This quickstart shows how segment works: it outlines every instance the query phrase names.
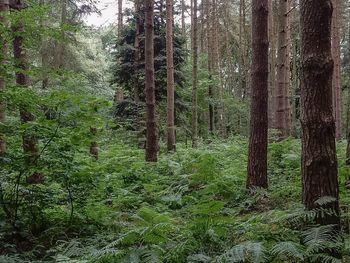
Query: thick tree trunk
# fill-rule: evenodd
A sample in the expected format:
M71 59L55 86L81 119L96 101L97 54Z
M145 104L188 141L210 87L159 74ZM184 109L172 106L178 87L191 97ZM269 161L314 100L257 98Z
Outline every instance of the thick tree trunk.
M301 116L302 136L302 183L303 187L302 196L303 203L308 210L319 208L319 206L316 202L319 198L326 197L333 197L335 200L321 207L326 208L331 208L335 214L331 214L323 213L316 218L316 223L321 224L333 224L339 227L340 223L339 212L339 191L337 175L337 164L335 138L335 124L332 112L332 81L333 63L331 51L331 27L332 7L331 0L300 0L301 18L301 108L302 112Z
M175 102L174 95L175 91L174 74L174 70L173 47L173 0L166 0L166 5L167 3L166 10L167 15L166 30L166 41L167 63L167 147L168 151L176 151L175 128Z
M289 97L290 69L290 58L289 35L290 37L289 28L289 18L290 0L279 0L279 6L278 10L279 24L278 43L277 66L277 82L276 113L276 127L279 131L279 136L283 139L291 135L291 118Z
M48 41L47 37L43 36L42 35L41 44L40 54L41 56L41 61L42 81L42 89L47 89L49 84L48 70L49 66L49 52ZM44 17L41 21L41 26L43 29L47 26L45 20L45 18ZM46 5L45 0L40 0L40 5Z
M267 160L268 118L267 114L268 108L268 0L252 0L252 7L252 75L251 90L252 94L251 101L251 113L250 134L248 164L247 188L252 189L256 187L268 188L267 169Z
M198 60L198 55L197 32L197 0L192 0L193 2L192 15L192 62L193 66L192 71L192 147L197 149L198 145L198 122L197 89L197 82Z
M5 73L5 69L4 67L6 62L7 50L6 40L0 36L0 92L4 91L6 86ZM4 26L8 25L7 24L5 17L1 15L7 13L9 9L9 1L7 0L0 0L0 23ZM5 122L6 118L6 105L5 101L0 101L0 123L2 124ZM6 152L6 142L5 137L4 135L0 133L0 156L5 154Z
M138 76L138 70L139 70L141 54L140 53L140 32L141 28L140 9L140 0L135 0L134 4L135 8L135 30L134 51L134 65L133 84L134 102L139 103L140 101L140 84Z
M66 39L65 26L67 23L67 0L61 0L61 38L58 43L57 54L56 52L55 61L56 67L61 70L63 70L65 68L66 62L65 64L66 46L66 42L65 44Z
M16 85L24 87L29 87L27 72L28 68L27 63L27 56L24 47L23 48L24 42L23 36L24 28L24 22L20 20L13 26L13 32L14 36L13 45L13 51L15 62ZM39 155L38 142L35 134L26 131L23 135L23 148L26 160L28 166L35 166ZM35 121L35 117L33 113L29 112L25 106L20 109L20 118L23 123L27 123ZM24 6L23 1L18 1L18 11L22 10Z
M145 67L146 75L145 73L146 83L145 91L146 99L146 124L147 128L146 135L146 161L151 162L157 162L157 145L156 124L155 101L155 90L154 67L154 48L153 44L154 30L154 0L145 0Z

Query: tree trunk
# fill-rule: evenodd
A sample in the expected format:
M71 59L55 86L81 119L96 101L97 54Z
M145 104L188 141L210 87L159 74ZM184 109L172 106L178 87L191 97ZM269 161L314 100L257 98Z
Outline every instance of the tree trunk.
M269 87L268 110L268 118L269 128L275 128L275 105L276 73L276 37L275 30L273 0L269 0L268 5L269 3L269 42L270 46L269 53L269 74L268 79Z
M23 37L24 27L24 23L21 19L20 21L13 25L13 32L14 36L13 45L13 51L15 62L15 66L16 84L19 86L28 88L28 76L25 74L28 69L27 61L27 57L24 47L23 49L24 41ZM23 148L26 160L27 166L35 166L39 155L38 142L35 134L32 132L25 131L23 135ZM20 118L23 123L27 123L35 121L35 117L33 113L29 112L26 106L20 108ZM21 11L24 7L23 1L18 1L18 6L17 4L18 11Z
M118 0L118 37L122 36L121 35L121 33L123 26L123 0Z
M97 134L97 128L95 128L91 127L90 130L91 135L93 139L91 142L90 147L90 154L94 160L98 160L98 144L96 140Z
M49 52L48 41L47 37L43 36L41 38L41 46L40 50L41 60L42 82L42 89L47 89L47 88L49 84L48 70L49 68ZM47 26L45 20L45 16L42 20L41 18L41 26L43 29ZM45 0L40 0L40 5L46 5Z
M322 213L316 217L316 223L321 224L335 224L338 228L340 224L339 211L339 191L337 175L337 164L335 138L335 125L332 113L332 80L333 64L331 50L331 29L332 7L331 0L300 0L301 18L301 108L302 112L301 116L302 138L302 187L303 185L302 197L303 203L308 210L318 208L321 206L315 203L319 198L326 197L332 197L336 200L321 207L324 208L331 208L335 214Z
M153 44L154 30L154 0L145 0L145 70L146 88L145 92L146 98L146 124L147 128L146 135L146 161L151 162L157 162L157 146L156 125L155 102L155 90L154 67L154 48Z
M289 18L290 0L279 0L279 6L278 10L279 24L278 43L277 66L277 86L276 109L276 127L279 131L281 140L291 135L291 118L289 96L290 63L289 30Z
M209 77L208 90L208 100L209 98L208 104L209 122L208 124L209 128L209 132L212 134L214 131L214 97L213 76L213 51L214 47L213 42L214 35L213 18L214 20L213 11L213 5L210 0L206 0L206 12L207 20L206 18L207 26L207 52L208 62L207 64Z
M175 131L175 114L174 109L175 105L174 92L175 94L174 71L173 46L173 0L166 0L166 11L167 15L166 30L166 41L167 63L167 148L169 152L176 150Z
M347 142L346 159L346 164L349 165L350 165L350 67L349 65L349 69L348 73L349 77L349 81L348 86L349 86L348 93L348 106L347 104L348 110L348 115L347 132ZM348 57L350 60L350 27L349 25L348 46Z
M134 101L137 103L141 102L140 101L140 85L139 81L138 72L140 64L140 60L141 56L140 51L140 32L141 28L140 9L140 0L135 0L135 30L134 51L134 64L133 85Z
M0 92L4 91L6 86L5 73L5 68L7 53L6 40L0 36ZM2 16L2 14L7 13L9 9L9 1L7 0L0 0L0 22L3 26L7 26L6 18ZM0 123L3 125L6 119L6 105L5 101L0 101ZM0 156L4 155L6 152L6 144L5 137L4 135L0 133Z
M198 145L198 122L197 89L197 82L198 60L198 55L197 32L197 0L192 0L193 2L192 15L192 65L193 63L192 72L192 147L197 149Z
M251 90L252 94L251 101L251 113L250 134L248 164L247 188L252 189L258 187L268 188L267 171L267 160L268 118L267 114L268 108L268 0L252 0L252 71Z
M333 75L332 81L333 99L333 116L335 117L336 133L336 139L339 140L341 139L342 131L342 111L341 88L341 73L340 50L340 0L332 0L333 9L332 18L332 54L334 62Z
M186 30L185 15L186 7L185 0L181 0L181 27L182 35L185 39L186 37Z
M66 38L66 36L64 27L67 23L67 0L61 0L61 39L59 40L58 47L58 51L56 55L56 67L61 70L63 70L65 67L66 44L65 42Z

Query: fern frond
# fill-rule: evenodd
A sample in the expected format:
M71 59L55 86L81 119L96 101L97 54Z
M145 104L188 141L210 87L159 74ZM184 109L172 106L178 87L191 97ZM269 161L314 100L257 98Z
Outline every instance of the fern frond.
M304 257L299 244L289 241L286 242L282 242L277 244L272 248L271 253L276 256L285 256L289 258L294 258L302 260L304 259Z

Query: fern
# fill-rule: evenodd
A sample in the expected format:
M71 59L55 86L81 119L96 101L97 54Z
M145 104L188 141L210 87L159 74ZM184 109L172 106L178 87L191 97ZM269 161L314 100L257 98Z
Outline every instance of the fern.
M300 245L293 242L288 241L286 242L282 242L277 244L272 248L271 253L276 256L279 257L285 258L285 257L289 258L293 258L302 260L304 259L303 252Z
M235 246L229 250L227 251L222 255L216 258L216 262L235 263L248 261L254 263L261 263L266 262L266 251L263 245L259 242L254 242L248 241L243 243L242 243Z

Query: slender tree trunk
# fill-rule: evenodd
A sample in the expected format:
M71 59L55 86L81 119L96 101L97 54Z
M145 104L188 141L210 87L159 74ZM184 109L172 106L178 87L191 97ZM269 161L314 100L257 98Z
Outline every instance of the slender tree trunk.
M347 142L346 159L346 164L349 165L350 165L350 64L349 66L348 73L349 77L349 81L348 86L349 86L348 93L348 106L347 104L348 110L348 114L347 131ZM350 60L350 25L349 23L348 48L348 57Z
M252 94L251 101L251 113L250 134L248 164L247 188L250 189L257 187L268 188L267 169L267 160L268 118L267 114L268 108L268 0L252 0L252 7L252 73L251 90Z
M290 110L289 93L290 65L289 30L289 18L290 0L279 0L279 16L278 14L279 20L278 47L277 61L277 80L276 123L276 128L280 131L279 137L283 139L291 135L291 117Z
M91 127L90 130L91 135L93 138L92 142L91 140L90 149L90 154L94 160L98 160L98 155L99 153L98 148L98 144L96 140L97 134L97 128L95 128Z
M56 64L57 68L61 70L65 68L65 61L66 49L66 45L65 40L66 42L66 35L64 27L67 22L67 0L61 0L61 39L59 43L58 44L58 51L56 57Z
M154 30L154 0L145 0L145 54L146 88L145 92L146 98L146 123L147 127L146 136L146 161L151 162L157 162L157 145L156 124L155 101L155 90L154 67L154 48L153 44Z
M207 62L209 78L208 89L208 99L209 97L208 105L209 121L208 125L209 131L212 134L214 131L214 97L213 76L213 51L214 47L213 42L214 35L213 24L213 6L211 2L211 0L206 0L207 26L207 48L208 64Z
M324 208L330 208L336 213L332 214L323 213L316 216L316 223L323 225L326 224L334 224L339 228L340 223L339 212L339 189L337 175L337 164L335 138L335 124L332 112L332 81L333 63L331 51L331 29L332 7L331 0L300 0L301 20L301 107L302 113L301 117L302 135L302 183L303 187L302 196L303 203L308 210L321 207L316 202L319 198L326 197L333 197L334 201L322 206Z
M135 30L134 51L134 66L133 85L134 101L137 103L141 102L140 101L140 86L138 74L140 63L141 54L140 49L140 32L141 28L140 7L140 0L135 0L134 4L135 6Z
M6 39L4 39L0 34L0 92L4 91L6 86L5 73L5 69L4 67L6 63L7 51L7 46ZM2 14L6 14L8 12L9 8L9 1L7 0L0 0L0 22L3 26L7 27L7 22L5 18ZM4 123L6 119L6 105L5 101L0 101L0 124L4 124ZM6 152L6 142L5 137L4 135L0 133L0 156L4 155Z
M192 62L193 66L192 71L192 147L197 149L198 145L198 122L197 89L197 82L198 60L198 55L197 32L197 0L192 0L193 2L192 15Z
M268 111L268 118L269 128L274 128L275 126L275 102L274 98L276 83L276 48L275 41L276 43L275 35L276 37L275 30L274 15L273 4L273 0L268 0L269 8L269 42L270 46L269 53L269 74L268 78L269 88Z
M332 54L334 62L333 75L332 83L333 89L332 87L333 93L333 114L335 118L336 132L336 139L339 140L341 139L342 131L342 111L341 88L341 75L340 52L340 0L332 0L333 9L332 18Z
M48 41L46 37L44 35L41 40L41 46L40 53L41 57L42 83L42 89L47 89L49 84L48 70L49 66L49 52ZM45 19L44 17L41 21L41 26L43 29L47 26L46 23ZM40 5L46 5L45 0L40 0Z
M166 30L166 41L167 63L167 147L168 151L176 151L175 126L175 101L174 97L175 93L174 72L173 45L173 0L166 0L166 5L167 3L166 10L167 15Z
M186 37L186 30L185 15L186 7L185 0L181 0L181 25L182 35L185 39Z
M28 68L27 61L27 56L24 47L24 41L23 37L24 27L24 23L21 19L15 24L13 26L13 32L14 36L13 45L13 52L15 61L15 65L16 85L27 88L29 87L27 72ZM38 141L35 134L32 132L25 131L23 135L23 148L26 160L28 166L36 166L37 161L39 153L38 145ZM35 121L35 115L29 111L26 106L20 108L20 118L23 123L29 123ZM17 6L19 12L25 7L23 1L19 1Z
M346 156L346 164L349 165L350 165L350 79L349 77L349 81L348 86L349 86L348 91L348 106L347 104L348 110L348 118L347 135L347 139ZM348 58L350 62L350 24L349 22L348 43ZM349 62L348 73L350 77L350 65L350 64Z
M118 0L118 37L122 36L121 35L121 33L123 26L123 0Z

